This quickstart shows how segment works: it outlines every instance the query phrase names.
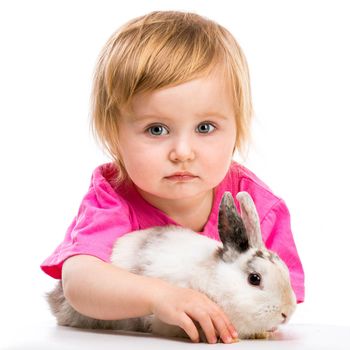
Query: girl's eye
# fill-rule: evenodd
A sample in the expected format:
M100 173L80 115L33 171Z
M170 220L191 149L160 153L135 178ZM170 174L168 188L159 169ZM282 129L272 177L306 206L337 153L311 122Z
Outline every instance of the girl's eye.
M156 125L149 127L147 130L149 133L150 134L154 136L158 136L163 135L168 133L168 132L164 126L160 125Z
M201 133L210 133L215 130L215 128L212 124L208 123L204 123L200 124L197 128L198 132Z
M250 273L248 277L248 281L251 285L255 286L259 286L261 283L261 275L257 273Z

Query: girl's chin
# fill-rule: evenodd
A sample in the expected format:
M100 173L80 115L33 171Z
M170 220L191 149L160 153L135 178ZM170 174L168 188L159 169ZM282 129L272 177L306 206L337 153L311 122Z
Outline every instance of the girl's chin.
M137 186L139 192L147 197L151 196L156 197L163 199L174 200L187 199L199 196L204 196L212 191L209 184L199 183L197 181L191 182L177 182L161 181L158 186L150 186L150 188L144 188L142 189Z

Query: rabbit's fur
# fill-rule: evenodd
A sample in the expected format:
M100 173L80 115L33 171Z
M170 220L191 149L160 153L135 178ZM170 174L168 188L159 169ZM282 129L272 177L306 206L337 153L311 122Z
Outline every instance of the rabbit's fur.
M179 286L195 289L205 294L220 306L228 316L236 329L240 338L253 338L266 336L268 331L287 321L296 308L296 298L291 286L288 269L278 255L266 249L262 240L258 215L250 195L245 192L237 193L237 199L240 205L241 217L237 212L231 193L225 192L220 205L218 229L221 242L209 238L187 229L176 226L157 227L133 232L118 239L115 244L111 258L112 263L133 273L160 278ZM148 332L161 335L187 337L186 333L179 327L166 324L152 315L138 318L112 321L98 320L81 315L71 307L63 294L62 285L60 281L55 289L48 295L48 301L59 325L87 328L118 329ZM249 282L252 273L261 277L260 285L254 285ZM200 338L205 339L202 331Z

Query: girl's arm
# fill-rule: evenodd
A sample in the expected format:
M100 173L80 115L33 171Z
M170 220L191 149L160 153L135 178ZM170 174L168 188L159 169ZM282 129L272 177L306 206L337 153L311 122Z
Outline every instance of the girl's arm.
M222 310L204 294L188 288L180 288L160 279L137 275L107 263L95 257L86 255L76 255L66 260L63 265L62 276L64 295L72 306L80 313L93 318L105 320L113 320L145 316L153 314L164 322L181 327L193 341L199 341L198 331L193 321L195 320L199 322L209 342L214 343L217 339L217 334L225 342L231 342L237 335L232 325Z

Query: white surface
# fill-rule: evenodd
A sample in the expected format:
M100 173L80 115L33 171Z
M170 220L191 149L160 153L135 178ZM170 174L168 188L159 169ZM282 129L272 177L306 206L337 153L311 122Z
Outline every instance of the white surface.
M159 349L164 350L180 349L210 349L217 348L251 349L318 350L350 350L349 340L350 328L337 326L298 324L287 325L274 333L270 340L243 340L233 344L210 344L202 343L196 344L184 339L155 337L149 334L117 331L91 331L57 326L53 323L46 324L34 324L28 325L24 324L11 330L11 334L7 334L7 345L0 348L6 350L57 350L77 350L81 349L88 350L96 349L111 350L121 349L125 350L132 349L155 350Z

